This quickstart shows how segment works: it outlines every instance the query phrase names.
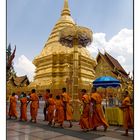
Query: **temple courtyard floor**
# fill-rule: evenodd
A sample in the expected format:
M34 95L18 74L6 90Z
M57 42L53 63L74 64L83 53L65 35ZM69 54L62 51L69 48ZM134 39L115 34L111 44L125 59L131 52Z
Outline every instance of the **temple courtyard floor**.
M7 126L6 130L7 134L7 140L133 140L133 130L129 131L129 136L122 136L120 135L124 133L124 130L122 126L111 126L107 129L107 133L103 131L103 127L99 127L96 131L82 132L81 128L80 130L79 122L73 122L73 127L71 128L67 127L69 126L69 123L65 121L64 124L64 129L60 128L54 128L47 125L49 123L45 121L43 121L43 111L42 107L40 107L37 120L37 123L32 123L28 121L26 122L21 122L17 119L18 120L11 119L10 121L7 116ZM28 120L30 119L30 115L29 108L27 113L28 115ZM19 109L18 107L18 111L19 113Z

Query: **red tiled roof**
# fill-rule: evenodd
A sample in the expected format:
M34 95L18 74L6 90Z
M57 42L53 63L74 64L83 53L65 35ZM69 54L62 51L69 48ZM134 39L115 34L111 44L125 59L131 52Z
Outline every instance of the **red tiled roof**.
M102 54L100 51L99 53L96 59L97 59L98 62L99 57L100 57L106 61L107 63L108 61L108 64L112 67L113 71L116 67L116 69L123 77L128 78L128 74L126 72L117 60L110 55L106 52L104 53L106 54ZM115 71L113 72L117 74Z
M126 72L117 60L110 55L106 52L105 52L104 56L110 60L110 61L116 69L126 75L128 75Z

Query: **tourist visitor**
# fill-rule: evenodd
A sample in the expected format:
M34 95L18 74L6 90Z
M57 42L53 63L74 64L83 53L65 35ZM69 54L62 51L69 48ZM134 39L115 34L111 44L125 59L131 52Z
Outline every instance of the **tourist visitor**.
M109 107L115 106L114 105L113 100L113 96L111 95L110 94L108 101L109 99Z
M113 101L114 106L118 106L119 105L119 101L117 96L118 95L114 94Z
M100 94L95 90L97 89L93 87L92 90L91 98L91 102L93 102L93 111L92 120L93 130L96 130L98 126L104 126L104 131L106 131L109 126L107 122L103 113L102 106L101 107L102 98Z
M70 125L68 126L70 127L74 126L72 124L72 114L73 116L72 106L70 104L70 97L66 91L66 88L62 88L62 100L64 104L64 112L65 120L69 121Z
M17 100L17 102L19 98L17 94L15 94L15 96Z
M56 96L55 107L56 109L54 119L54 124L53 125L54 127L57 122L59 125L59 127L63 128L64 116L64 105L60 95L58 95Z
M50 91L50 89L46 89L46 91L43 97L43 99L45 102L43 111L44 117L44 121L47 121L48 119L48 114L47 116L48 112L47 114L48 110L47 112L48 106L48 102Z
M22 93L19 95L19 101L23 96L24 92L20 92Z
M42 95L38 95L39 99L39 101L42 101Z
M27 99L31 99L30 98L31 93L30 92L27 96Z
M128 136L128 129L131 128L132 130L133 126L133 122L134 124L133 119L133 113L132 106L128 91L125 91L124 96L124 98L122 102L122 106L120 107L123 111L123 117L124 115L123 119L124 117L123 122L123 126L125 130L125 133L121 135L126 136Z
M11 117L15 117L15 119L17 119L17 115L18 117L16 108L17 104L17 98L14 96L17 94L13 93L12 92L12 96L10 96L10 101L9 112L8 116L9 114L9 119L11 119Z
M34 89L32 89L30 96L31 97L27 100L31 101L30 108L31 120L29 121L36 123L37 119L37 115L39 106L39 99L36 93L36 90Z

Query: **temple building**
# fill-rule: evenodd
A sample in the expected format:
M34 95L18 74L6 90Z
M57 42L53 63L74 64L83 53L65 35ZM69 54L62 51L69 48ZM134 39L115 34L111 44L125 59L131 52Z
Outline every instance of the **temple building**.
M7 81L7 100L9 98L9 94L10 95L14 92L19 95L20 93L24 91L24 92L27 91L27 88L30 83L29 79L28 79L27 75L21 76L12 75L8 78L10 79Z
M129 75L124 69L121 65L116 59L106 52L103 54L100 52L99 52L96 58L97 64L95 68L95 74L96 72L95 77L97 78L103 76L111 76L117 78L119 81L120 79L121 84L121 88L116 92L119 92L121 95L126 89L133 97L133 80Z
M29 83L30 83L28 78L26 74L25 76L18 76L20 77L16 76L11 76L9 79L8 83L12 83L10 84L16 87L24 87L29 85Z
M103 54L100 52L99 52L96 58L97 64L95 68L96 76L96 78L104 75L108 75L116 78L119 76L123 77L124 79L128 79L129 77L125 70L124 69L116 59L111 56L111 55L106 52Z
M61 44L59 40L61 30L67 27L71 27L75 25L76 24L72 18L71 15L68 4L68 0L64 0L64 6L61 12L61 15L59 19L52 30L52 31L40 54L34 58L33 63L36 67L34 81L28 86L31 88L33 87L38 89L38 90L43 92L46 88L50 88L51 89L53 93L61 91L62 87L66 87L68 92L70 93L72 92L72 88L73 64L73 53L74 49ZM85 47L80 47L79 45L78 50L78 55L79 53L78 62L78 83L79 91L81 87L82 88L90 89L92 81L95 79L95 73L94 68L96 64L96 62L94 58L93 58Z

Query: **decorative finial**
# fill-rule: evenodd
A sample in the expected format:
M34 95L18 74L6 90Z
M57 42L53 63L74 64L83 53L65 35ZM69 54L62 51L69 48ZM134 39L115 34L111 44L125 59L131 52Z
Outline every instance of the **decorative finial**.
M61 16L68 15L70 16L71 15L70 12L68 4L68 0L64 0L64 7L61 13Z

